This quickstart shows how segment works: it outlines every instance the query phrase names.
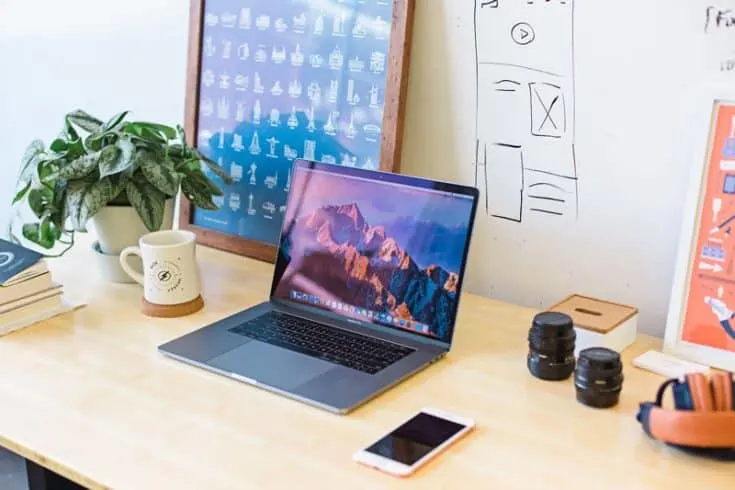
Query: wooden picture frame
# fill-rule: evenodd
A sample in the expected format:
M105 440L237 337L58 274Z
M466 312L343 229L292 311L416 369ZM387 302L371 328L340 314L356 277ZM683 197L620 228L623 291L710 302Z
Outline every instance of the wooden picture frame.
M702 90L695 107L691 137L695 147L691 161L691 170L683 213L683 223L679 240L675 271L664 340L664 352L673 356L726 370L735 371L735 281L735 207L735 91L726 87L708 86Z
M374 140L379 161L379 170L389 172L400 172L400 161L402 149L402 140L413 22L415 6L415 0L358 0L358 4L367 4L373 2L378 5L390 5L391 11L389 29L385 28L386 36L382 37L388 48L388 52L384 59L385 80L383 102L379 105L382 116L380 120L379 140L376 135ZM222 4L229 0L191 0L186 91L185 127L188 143L192 146L200 147L200 124L202 109L201 105L203 53L205 29L216 21L214 17L208 17L207 4ZM249 238L240 233L204 226L195 222L195 213L203 211L194 208L185 197L181 196L179 206L179 228L193 231L197 236L199 244L270 262L275 261L276 239L262 240ZM268 3L261 0L229 1L241 9L240 26L245 25L242 15L248 8L248 20L262 28L267 23L259 17L250 19L251 7L254 17L257 7ZM360 155L348 153L345 159L354 165ZM253 205L253 193L249 197L247 213L252 213ZM245 213L245 199L238 197L241 212ZM311 5L305 0L288 0L302 6ZM285 20L278 18L279 25L270 28L284 27L290 18ZM312 101L309 125L314 122L314 105ZM331 4L336 8L343 8L341 3L333 0ZM251 165L251 182L257 170ZM298 154L298 158L309 158L305 147L303 156ZM352 68L352 59L348 54L343 58L350 61L350 71ZM221 17L229 22L233 20L229 14ZM206 108L210 113L213 110L211 100ZM266 211L273 214L274 206L269 201L270 208ZM279 52L273 43L273 58ZM293 150L289 145L285 145L284 152ZM241 53L238 47L238 55L246 55L246 47ZM213 47L209 44L209 52L216 50L218 46ZM306 84L301 82L302 89L306 92ZM220 133L220 149L224 137ZM227 47L223 45L223 49L231 50L232 46ZM295 30L297 17L293 16ZM375 162L368 157L365 162ZM319 62L318 57L313 60L315 64ZM340 120L340 128L344 127L344 123ZM257 71L254 77L260 80ZM333 23L337 30L337 19ZM236 73L237 69L233 68L231 73ZM371 95L374 88L374 83L370 90ZM272 143L270 152L274 153ZM231 61L238 62L242 60L235 59ZM348 127L352 128L352 119ZM299 119L304 115L300 112ZM282 212L284 206L279 207ZM330 55L330 68L332 68ZM245 218L240 218L241 223Z

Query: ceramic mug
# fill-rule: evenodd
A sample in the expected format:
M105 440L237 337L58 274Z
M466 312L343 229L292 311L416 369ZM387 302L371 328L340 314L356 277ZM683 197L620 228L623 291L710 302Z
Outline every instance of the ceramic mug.
M124 271L144 287L144 297L147 302L158 305L176 305L194 301L200 294L200 281L199 272L196 260L196 237L194 233L182 230L166 230L146 234L139 239L139 246L127 247L120 253L120 264ZM143 274L138 273L129 265L127 260L130 255L137 255L141 257L143 262Z

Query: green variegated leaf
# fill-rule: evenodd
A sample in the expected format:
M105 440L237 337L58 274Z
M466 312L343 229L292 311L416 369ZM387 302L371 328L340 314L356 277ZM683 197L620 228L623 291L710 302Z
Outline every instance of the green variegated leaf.
M101 180L93 183L74 181L68 183L66 202L72 226L75 231L86 231L86 225L89 219L96 214L109 202L114 191L110 178L105 178Z
M52 151L56 153L61 153L67 150L68 148L68 143L65 139L58 138L52 142L49 147L51 151Z
M66 139L73 141L76 140L80 139L80 138L77 132L74 128L71 123L68 119L65 119L65 135Z
M72 161L60 168L58 176L64 179L80 179L90 174L98 166L101 156L101 152L95 152L83 156L73 161Z
M127 171L125 172L107 177L110 181L112 185L112 196L108 204L111 205L126 206L130 206L129 200L125 191L127 183L131 178L130 174Z
M31 181L28 181L16 194L12 202L13 206L15 204L23 198L26 194L30 188L31 184Z
M166 157L161 161L161 164L167 168L171 171L175 171L175 166L174 157L173 159L170 155Z
M147 229L152 232L160 229L162 225L166 199L166 195L147 182L137 182L133 180L128 180L125 186L125 191L131 204L136 210Z
M185 147L182 145L177 143L177 144L170 145L168 148L168 152L171 157L174 157L178 159L183 158L187 155L186 154Z
M130 167L133 163L133 159L135 154L135 146L129 138L123 137L118 140L116 147L107 147L102 150L102 155L99 162L100 177L103 177L116 174L124 171Z
M228 184L232 183L232 179L225 169L220 166L214 161L203 154L198 150L194 149L193 151L198 158L202 162L209 167L211 171L221 179L222 179L224 183Z
M140 132L140 137L145 140L149 142L159 143L157 144L165 145L167 140L156 131L147 127L141 127Z
M95 133L91 134L85 139L84 144L89 150L94 151L99 151L102 147L102 140L105 135L104 133Z
M223 196L224 192L210 179L207 176L200 168L196 168L198 169L189 172L190 177L193 178L197 185L199 187L203 190L208 189L211 194L218 196Z
M177 123L176 127L176 131L179 138L183 145L187 144L186 140L186 136L184 127Z
M41 221L40 226L38 232L38 244L47 249L53 248L56 239L55 236L56 234L52 223L50 217L44 217Z
M203 188L191 179L186 178L181 181L181 188L184 195L196 206L202 209L209 210L216 210L220 208L212 201L210 193L204 191Z
M88 188L93 184L81 181L73 181L68 183L66 195L66 207L68 215L70 219L72 228L76 231L86 231L86 228L80 228L78 224L86 193L87 193Z
M37 169L38 169L37 173L38 179L37 184L40 185L49 181L55 178L55 167L51 163L47 161L43 161L38 165Z
M63 229L68 211L65 205L68 181L64 179L57 179L54 186L54 193L53 202L54 212L52 216L55 225L59 230Z
M125 189L126 184L129 179L128 173L122 173L114 175L105 178L109 179L112 187L110 201L117 199L122 193Z
M46 209L52 201L53 197L53 194L51 190L43 186L31 189L28 194L28 203L29 207L36 217L40 218L44 213Z
M104 123L102 127L101 126L101 131L106 132L106 131L115 130L119 129L124 119L127 115L129 111L124 111L114 116Z
M45 149L42 140L33 140L27 148L22 158L21 165L21 171L19 177L19 182L24 182L29 181L38 163L45 153Z
M225 169L214 163L208 160L202 160L204 164L208 166L211 171L226 183L231 183L231 178Z
M98 132L101 129L103 122L100 120L82 110L75 110L75 111L67 115L67 119L73 124L90 133Z
M97 214L113 197L116 189L110 178L103 178L91 186L85 198L87 205L88 218L90 218Z
M173 128L162 124L145 122L138 122L134 123L144 128L160 133L164 137L169 140L175 139L177 135L177 131Z
M180 183L180 176L170 168L151 159L146 159L141 161L140 167L141 171L149 183L168 196L173 197L178 191Z
M68 143L67 149L63 155L70 161L85 155L86 151L83 143L81 139L77 139Z
M167 141L165 137L161 135L158 131L140 123L127 123L122 128L122 132L132 135L142 142L145 143L152 143L160 145L165 145Z
M40 239L39 237L40 223L27 223L22 226L22 233L24 237L28 240L32 242L40 245L39 241Z
M224 196L224 191L218 186L215 183L208 179L207 182L207 187L212 195L217 196Z
M152 151L146 148L138 148L135 153L132 166L128 169L126 173L130 178L140 168L143 162L150 159L154 160L157 158L155 152Z

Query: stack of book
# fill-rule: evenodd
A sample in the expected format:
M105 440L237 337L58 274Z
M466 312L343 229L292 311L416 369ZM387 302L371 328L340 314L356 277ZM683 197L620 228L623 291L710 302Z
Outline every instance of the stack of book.
M38 322L50 318L67 309L66 305L63 300L63 290L62 286L54 282L46 262L41 254L10 242L0 239L0 336Z

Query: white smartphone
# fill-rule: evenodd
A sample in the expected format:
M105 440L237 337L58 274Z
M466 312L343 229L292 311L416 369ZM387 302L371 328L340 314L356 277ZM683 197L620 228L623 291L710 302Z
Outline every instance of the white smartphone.
M357 462L395 476L405 477L410 475L474 428L475 422L471 419L442 411L435 408L427 407L366 448L355 453L353 459Z

